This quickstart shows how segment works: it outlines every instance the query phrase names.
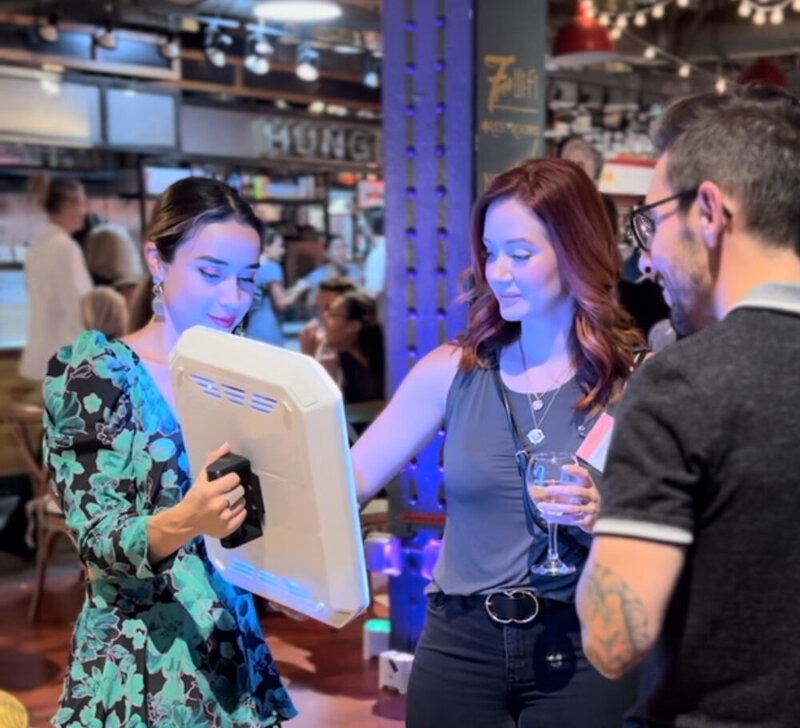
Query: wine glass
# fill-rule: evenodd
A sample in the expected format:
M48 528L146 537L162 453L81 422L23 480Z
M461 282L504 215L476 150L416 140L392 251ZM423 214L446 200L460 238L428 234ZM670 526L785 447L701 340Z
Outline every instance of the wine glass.
M558 497L548 494L548 488L555 485L574 484L580 482L563 468L568 465L577 465L577 458L571 452L542 452L533 454L526 470L526 481L529 495L548 527L548 546L547 555L544 561L532 567L532 572L539 575L559 576L574 573L576 568L561 561L558 551L557 536L558 523L552 521L567 514L558 508L565 502L563 498L559 501Z

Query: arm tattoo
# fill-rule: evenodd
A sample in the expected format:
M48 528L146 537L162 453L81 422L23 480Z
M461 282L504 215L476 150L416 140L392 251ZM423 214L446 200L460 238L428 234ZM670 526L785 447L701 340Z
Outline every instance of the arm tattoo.
M584 645L587 656L593 664L603 667L603 671L616 676L623 674L638 662L650 646L650 636L646 611L643 603L623 579L615 572L596 562L591 572L587 576L584 593L587 614L585 629L591 636L591 641Z

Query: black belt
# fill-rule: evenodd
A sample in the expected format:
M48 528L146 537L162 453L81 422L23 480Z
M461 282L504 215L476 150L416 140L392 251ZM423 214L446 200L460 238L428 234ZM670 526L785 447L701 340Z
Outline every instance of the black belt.
M572 604L545 598L537 595L529 589L514 589L482 594L465 596L447 595L436 593L433 597L443 603L448 602L462 605L462 608L483 608L491 620L500 624L527 624L542 616L545 612L560 608L574 609Z

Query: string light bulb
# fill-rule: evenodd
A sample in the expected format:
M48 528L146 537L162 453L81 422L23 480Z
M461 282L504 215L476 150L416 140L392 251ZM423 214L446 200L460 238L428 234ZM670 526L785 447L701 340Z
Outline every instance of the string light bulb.
M690 0L677 0L677 5L682 8L686 8L690 5Z
M800 0L793 0L792 5L792 9L795 11L800 12Z
M727 89L727 81L723 78L718 78L715 84L715 88L718 94L724 94Z
M644 58L648 60L652 60L656 58L657 50L653 45L646 47L643 53Z
M614 40L618 40L622 37L622 31L619 27L615 27L609 31L609 36Z
M598 21L600 24L604 26L608 26L609 22L609 16L607 13L603 12L598 17Z
M747 0L742 0L738 8L738 15L743 18L749 17L751 13L751 7Z
M628 25L628 20L627 15L624 14L617 17L616 23L616 27L620 29L625 29Z
M770 23L774 25L781 25L784 21L784 13L782 7L776 7L770 14Z
M645 14L641 12L637 12L634 19L634 24L638 27L642 27L646 25L647 20Z
M652 16L656 19L660 19L664 17L664 6L659 4L654 6L652 10Z
M678 71L678 75L682 78L688 78L691 72L691 68L688 63L684 63L680 65Z
M766 20L766 16L765 11L759 8L755 12L753 16L753 20L754 24L760 26L765 24Z

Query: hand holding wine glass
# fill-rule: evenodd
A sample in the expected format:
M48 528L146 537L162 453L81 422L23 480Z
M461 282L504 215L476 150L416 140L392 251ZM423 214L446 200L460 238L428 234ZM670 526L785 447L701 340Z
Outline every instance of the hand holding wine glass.
M583 466L576 464L567 464L563 466L563 480L548 484L546 490L529 483L529 493L544 520L563 525L576 526L588 533L592 533L595 522L599 514L600 494L590 472Z
M542 452L533 454L528 467L526 477L528 492L535 506L548 525L548 553L544 562L533 567L534 573L554 576L573 573L576 567L564 563L558 555L557 524L578 525L589 531L596 515L597 492L589 473L579 466L575 456L568 452Z

